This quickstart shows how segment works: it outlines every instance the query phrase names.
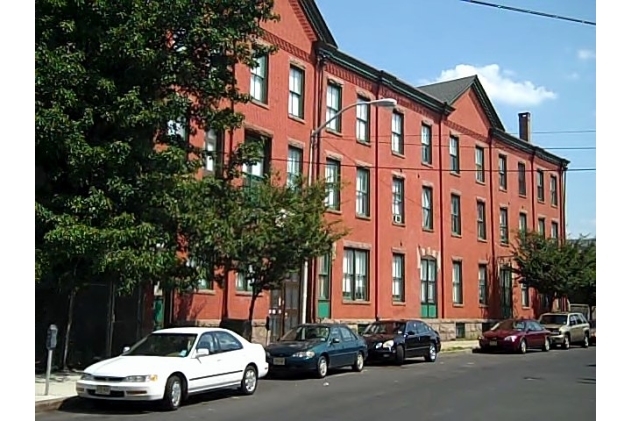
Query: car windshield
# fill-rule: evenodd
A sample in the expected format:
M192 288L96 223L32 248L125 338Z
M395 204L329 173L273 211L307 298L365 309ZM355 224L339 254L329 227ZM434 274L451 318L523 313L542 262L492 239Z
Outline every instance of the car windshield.
M506 330L510 331L515 330L522 331L526 329L526 324L524 321L512 320L505 320L498 323L491 328L492 331L502 330Z
M540 321L540 324L552 324L561 325L566 324L567 320L567 315L559 314L545 314L540 317L539 323Z
M387 334L391 335L394 334L403 334L405 330L405 322L395 321L383 321L381 322L376 322L372 323L365 329L363 333L364 335Z
M330 331L329 327L325 326L311 325L304 325L302 326L298 326L294 328L285 334L280 340L282 342L307 341L318 340L322 341L326 341L329 336Z
M134 345L125 354L125 356L148 356L171 357L187 357L191 350L197 337L197 334L171 333L152 333Z

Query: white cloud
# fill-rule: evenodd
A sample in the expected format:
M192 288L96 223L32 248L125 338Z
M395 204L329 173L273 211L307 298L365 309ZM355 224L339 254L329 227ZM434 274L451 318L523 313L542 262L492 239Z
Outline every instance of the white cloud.
M519 80L515 79L515 73L511 71L501 69L499 65L495 64L491 64L481 67L465 64L460 64L451 69L442 71L439 77L435 79L432 83L441 82L470 76L477 75L490 98L494 101L512 106L519 107L536 106L547 100L553 100L557 98L557 94L543 86L536 86L533 82L526 80Z
M571 81L575 81L580 79L580 75L576 72L573 72L566 75L566 78Z
M596 54L595 51L587 49L580 49L577 51L577 55L578 59L586 61L588 60L592 60L596 58Z

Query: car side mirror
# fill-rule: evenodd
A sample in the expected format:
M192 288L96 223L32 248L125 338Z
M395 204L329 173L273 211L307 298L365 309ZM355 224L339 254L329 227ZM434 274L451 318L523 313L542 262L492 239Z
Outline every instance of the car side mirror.
M336 344L340 343L340 339L338 338L332 338L330 342L332 343L330 344Z
M200 348L196 350L195 357L198 358L210 355L210 353L209 349L205 348Z
M125 346L123 349L122 354L125 354L129 352L130 351L130 347L129 346Z

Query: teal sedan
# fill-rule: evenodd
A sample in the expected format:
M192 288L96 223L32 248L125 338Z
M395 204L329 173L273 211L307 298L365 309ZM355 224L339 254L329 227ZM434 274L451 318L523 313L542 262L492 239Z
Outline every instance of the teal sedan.
M300 325L290 330L277 342L272 343L266 347L266 356L270 369L270 374L285 372L297 372L314 373L319 378L324 378L332 368L351 367L355 372L363 371L365 358L367 357L367 346L365 340L344 324L332 323L324 323L322 324L306 324Z

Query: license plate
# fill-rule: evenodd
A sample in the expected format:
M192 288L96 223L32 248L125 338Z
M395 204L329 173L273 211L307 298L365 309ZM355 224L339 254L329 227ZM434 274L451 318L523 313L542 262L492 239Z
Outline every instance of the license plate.
M273 361L273 365L285 365L285 359L283 358L274 358Z
M490 346L497 346L497 341L493 340L491 341L490 342Z
M110 395L111 390L109 386L96 386L95 394L100 395Z

